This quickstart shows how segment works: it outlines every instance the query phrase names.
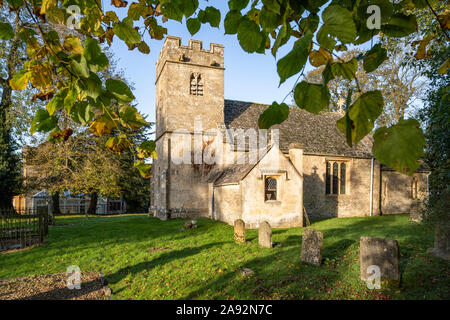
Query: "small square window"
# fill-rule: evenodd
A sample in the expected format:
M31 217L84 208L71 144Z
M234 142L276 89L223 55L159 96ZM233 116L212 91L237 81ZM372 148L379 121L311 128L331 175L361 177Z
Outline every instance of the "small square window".
M265 180L265 201L268 201L277 200L277 181L275 178L271 177L266 177Z

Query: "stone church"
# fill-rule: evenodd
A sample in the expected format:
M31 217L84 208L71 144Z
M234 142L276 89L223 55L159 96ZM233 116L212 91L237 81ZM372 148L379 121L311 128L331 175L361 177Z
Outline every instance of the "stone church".
M258 118L268 105L224 99L224 46L211 43L209 50L203 49L201 41L190 40L187 46L182 45L179 37L167 36L156 65L156 147L159 158L153 162L153 176L151 184L151 214L162 219L185 217L206 217L232 224L237 219L243 219L249 228L255 228L263 221L268 221L272 227L286 227L303 226L304 212L310 217L350 217L407 213L415 199L426 197L428 192L428 170L423 166L411 177L396 172L374 160L372 153L372 137L368 136L353 148L347 146L344 135L336 128L336 121L344 114L331 112L325 112L315 115L293 106L287 120L264 133L258 130ZM228 161L207 161L205 154L214 145L214 149L208 153L210 157L219 154ZM256 137L257 144L250 142ZM185 161L179 161L182 155Z

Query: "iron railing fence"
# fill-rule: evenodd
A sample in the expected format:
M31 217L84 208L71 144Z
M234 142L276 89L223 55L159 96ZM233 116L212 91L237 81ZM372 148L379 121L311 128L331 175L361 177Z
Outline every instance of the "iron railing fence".
M41 244L44 240L44 237L48 235L48 209L42 207L37 210L36 214L28 214L31 212L19 212L14 209L9 209L0 208L0 251L4 250L24 248L29 246Z

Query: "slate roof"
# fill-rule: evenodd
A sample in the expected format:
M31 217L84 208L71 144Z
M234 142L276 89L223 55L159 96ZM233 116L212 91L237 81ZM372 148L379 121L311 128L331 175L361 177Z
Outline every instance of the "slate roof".
M254 166L254 164L240 164L238 165L234 165L230 167L224 169L216 178L214 182L214 185L218 185L231 184L238 183L243 177L247 175L247 174Z
M271 127L279 129L280 137L280 148L282 152L288 152L290 143L295 143L300 144L303 149L305 154L313 154L369 158L373 157L371 152L373 140L370 135L366 136L357 146L352 148L347 145L345 137L336 126L336 121L344 115L333 112L324 112L318 115L315 115L297 107L291 107L288 119L281 124ZM258 129L257 121L260 115L269 106L267 105L231 100L225 100L224 115L226 128L241 129L245 130L251 128Z

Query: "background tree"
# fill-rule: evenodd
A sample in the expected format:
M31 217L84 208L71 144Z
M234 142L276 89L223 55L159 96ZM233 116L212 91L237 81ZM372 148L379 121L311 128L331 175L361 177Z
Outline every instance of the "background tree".
M0 59L1 63L0 70L0 88L1 92L0 111L0 191L0 208L12 207L12 199L15 194L18 194L21 184L19 158L16 152L17 146L12 136L11 118L7 115L10 111L13 100L13 91L9 82L16 73L18 67L22 64L21 59L21 50L23 45L19 38L19 31L17 27L20 23L17 17L12 22L16 27L10 41L0 43ZM4 11L0 11L0 18L5 21L7 17Z
M329 111L336 111L343 110L349 90L353 91L352 101L354 101L363 93L375 90L380 90L384 100L384 108L377 120L377 127L397 124L400 119L404 119L406 113L411 110L410 115L415 113L413 109L422 97L425 86L425 80L421 73L420 66L406 63L413 54L412 48L404 43L391 44L391 48L386 48L390 45L388 40L383 42L388 54L387 59L374 71L369 73L364 70L363 60L358 61L358 68L355 74L357 79L347 79L340 76L328 82L328 87L330 91L330 100ZM305 77L307 82L320 84L322 81L322 71L326 67L322 66L309 72ZM361 57L365 53L359 50L353 50L343 53L339 58L343 61L347 62L355 58Z

